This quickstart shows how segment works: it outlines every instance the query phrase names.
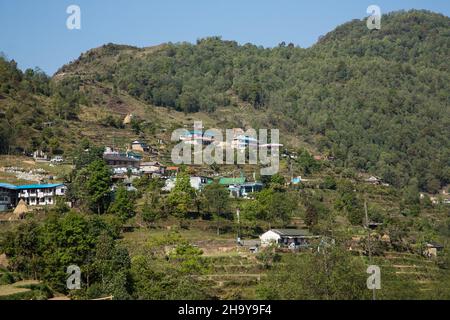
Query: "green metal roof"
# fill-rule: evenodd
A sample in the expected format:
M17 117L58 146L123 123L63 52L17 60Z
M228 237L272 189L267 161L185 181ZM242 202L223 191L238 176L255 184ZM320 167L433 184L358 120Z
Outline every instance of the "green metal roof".
M244 184L246 180L246 178L245 177L235 178L222 178L224 177L220 178L219 183L221 185L237 185Z

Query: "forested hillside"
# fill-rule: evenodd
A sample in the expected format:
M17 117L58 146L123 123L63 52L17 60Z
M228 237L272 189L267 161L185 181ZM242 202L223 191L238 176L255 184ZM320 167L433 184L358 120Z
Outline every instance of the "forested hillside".
M72 81L53 82L45 73L38 68L34 70L30 69L23 72L17 68L17 63L13 60L9 61L4 56L0 56L0 153L4 154L9 152L15 153L27 150L34 150L38 148L48 149L53 153L64 152L59 150L60 140L64 139L64 121L76 119L80 103L86 103L78 89L78 85ZM50 124L55 126L55 132L49 129Z
M26 121L26 114L14 112L25 100L35 110L32 118L40 117L40 99L20 99L17 94L11 95L11 86L23 88L31 82L32 90L21 89L34 97L46 96L43 103L59 111L50 115L62 121L76 119L77 105L96 106L96 87L112 87L112 94L124 93L149 106L161 106L188 113L205 112L213 114L224 107L241 106L242 113L252 114L253 110L262 111L268 115L259 127L279 128L285 132L302 137L322 153L337 158L336 165L354 168L379 175L387 182L399 187L410 185L434 193L450 182L450 99L449 76L450 22L449 17L425 11L395 12L383 17L381 30L367 30L365 20L355 20L338 27L320 39L313 47L306 49L283 43L271 49L248 44L242 45L216 37L201 39L195 44L184 43L168 44L150 48L139 48L109 44L82 54L79 59L61 68L50 81L41 73L19 72L12 63L1 62L2 93L16 102L6 107L2 133L9 126L23 125L36 126ZM43 88L33 84L33 80L44 83ZM3 153L6 149L6 138L2 143ZM85 95L77 88L88 88Z
M21 71L12 57L0 57L0 201L0 299L174 299L257 299L366 300L376 294L376 299L450 299L450 92L449 88L450 18L425 11L397 12L383 16L381 30L367 30L365 19L351 21L323 36L309 49L282 42L272 49L212 37L198 40L196 44L180 43L141 48L111 43L88 51L50 76L38 69ZM260 175L262 164L184 165L170 163L174 142L170 134L177 128L190 128L199 119L205 128L279 128L282 147L278 173L271 176ZM380 290L367 290L367 266L380 266L382 284ZM72 290L68 284L68 266L81 268L80 290ZM32 161L31 152L41 150L51 157L51 161Z

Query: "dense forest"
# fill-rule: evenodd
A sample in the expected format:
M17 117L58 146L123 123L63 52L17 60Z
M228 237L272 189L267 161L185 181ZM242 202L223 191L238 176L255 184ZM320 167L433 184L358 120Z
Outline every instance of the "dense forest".
M109 44L82 54L79 59L61 68L51 80L39 72L27 71L22 74L11 62L1 59L0 77L2 81L1 94L20 82L21 87L31 86L31 92L51 96L52 105L61 120L76 118L77 105L95 103L95 96L85 97L77 90L82 83L111 85L115 92L125 92L149 105L161 106L189 113L201 112L214 113L216 109L236 105L246 106L242 111L251 113L253 108L264 111L270 120L260 126L276 128L304 137L322 153L336 157L338 166L349 167L379 175L385 181L398 187L411 186L433 193L450 182L450 108L449 71L450 25L448 17L430 12L413 11L384 14L382 30L367 30L365 20L355 20L338 27L323 37L312 48L304 49L283 42L274 48L264 48L249 44L242 45L216 37L201 39L195 44L186 43L166 44L151 49ZM40 111L30 99L25 115L20 115L21 123L36 117ZM6 149L8 125L13 126L11 116L2 121L2 152ZM24 99L19 99L17 106L9 106L5 114L16 112Z

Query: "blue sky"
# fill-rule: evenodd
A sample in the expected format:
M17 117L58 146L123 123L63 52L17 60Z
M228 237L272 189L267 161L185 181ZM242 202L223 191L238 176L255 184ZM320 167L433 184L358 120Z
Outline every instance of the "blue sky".
M450 1L444 0L368 0L315 0L311 1L291 0L97 0L0 0L0 49L8 58L16 60L21 69L39 67L49 74L53 74L59 67L78 57L82 52L109 42L139 46L149 46L171 41L176 42L183 41L194 42L199 38L208 36L219 35L228 40L235 40L241 43L249 42L267 47L273 47L283 41L287 43L291 42L302 47L309 47L317 41L318 37L332 30L338 25L350 20L365 17L367 7L372 4L378 5L383 13L403 9L426 9L450 16ZM72 4L77 4L81 9L81 30L70 30L66 28L67 13L66 8Z

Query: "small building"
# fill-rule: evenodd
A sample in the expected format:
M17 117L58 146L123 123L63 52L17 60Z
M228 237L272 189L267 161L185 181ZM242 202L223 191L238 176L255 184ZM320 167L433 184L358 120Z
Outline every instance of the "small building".
M131 143L131 150L141 152L148 152L150 151L150 147L144 142L137 140L136 140Z
M48 155L41 150L37 150L33 152L33 159L37 162L45 162L49 161Z
M230 196L236 198L249 198L253 193L261 191L263 188L263 184L259 182L248 182L243 184L235 185L231 185L227 188L230 192Z
M104 153L103 158L108 165L112 167L120 167L131 168L135 168L139 169L140 160L121 154L117 153Z
M424 252L423 250L423 255L428 258L436 258L438 254L438 252L442 251L444 248L444 246L440 244L433 242L428 242L430 243L427 243Z
M198 176L194 176L190 177L190 186L196 190L200 190L205 186L212 183L213 181L211 178ZM165 185L162 189L164 191L170 192L175 186L177 177L171 177L167 179L166 178Z
M219 184L224 186L228 187L232 185L241 185L245 183L246 182L246 178L245 177L233 178L227 178L223 177L219 179Z
M131 158L141 161L143 157L142 154L136 152L131 150L130 150L126 152L126 156L130 158Z
M314 238L308 230L300 229L271 229L260 236L261 242L261 247L266 247L273 244L279 247L294 247L296 248L309 246L309 240Z
M207 132L203 133L202 130L191 130L186 135L180 136L180 140L187 144L198 145L208 145L212 143L215 140L213 135Z
M15 207L16 206L18 201L17 199L17 195L16 186L11 184L4 183L0 183L0 212L6 211L11 209Z
M143 162L141 163L140 164L140 170L142 174L147 175L153 177L159 177L164 175L166 170L166 167L158 162Z
M263 184L259 182L248 182L241 185L241 193L243 197L246 197L252 194L253 193L261 191L263 188Z
M375 185L380 185L382 183L381 179L375 176L370 176L372 177L368 177L370 178L363 180L367 183Z
M29 206L39 206L52 205L56 203L56 197L63 196L65 195L67 188L64 184L35 184L31 185L25 185L17 186L16 189L18 191L17 198L23 200Z
M200 190L205 186L212 183L213 181L212 179L207 177L201 176L191 176L190 179L190 186L197 190Z

